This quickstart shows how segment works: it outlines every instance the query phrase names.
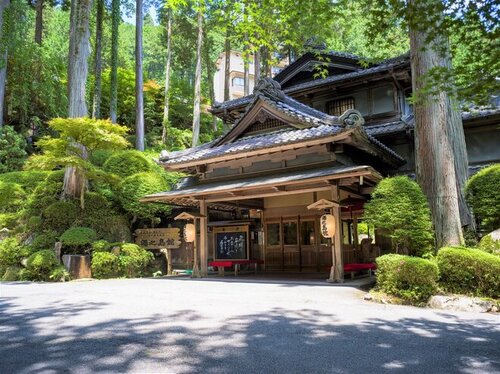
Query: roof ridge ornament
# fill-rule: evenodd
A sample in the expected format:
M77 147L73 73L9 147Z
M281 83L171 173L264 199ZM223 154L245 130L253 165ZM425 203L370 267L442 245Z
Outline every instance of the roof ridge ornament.
M348 127L355 127L364 125L365 121L363 117L359 111L354 109L350 109L346 111L339 117L339 119L340 123Z
M269 96L281 100L285 99L285 95L281 88L280 83L276 81L269 77L265 77L260 79L254 89L253 93L255 97L262 96Z

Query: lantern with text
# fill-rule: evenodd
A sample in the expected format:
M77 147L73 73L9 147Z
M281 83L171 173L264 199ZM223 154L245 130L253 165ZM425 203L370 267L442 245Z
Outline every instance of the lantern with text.
M184 232L184 238L186 242L194 242L196 233L195 225L191 223L189 223L185 225Z
M332 214L323 214L320 219L320 223L321 233L323 237L328 238L333 238L336 229L335 218Z

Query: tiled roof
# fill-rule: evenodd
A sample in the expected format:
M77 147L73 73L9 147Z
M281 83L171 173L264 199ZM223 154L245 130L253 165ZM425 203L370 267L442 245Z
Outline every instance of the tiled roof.
M471 109L472 110L462 112L462 118L463 120L467 120L477 118L488 117L486 116L496 115L500 114L500 107L495 107L497 108L487 108L475 109L477 110Z
M368 135L375 136L375 137L379 136L392 134L405 131L410 128L414 128L412 123L407 123L403 121L393 121L391 122L383 123L371 125L366 125L364 128Z

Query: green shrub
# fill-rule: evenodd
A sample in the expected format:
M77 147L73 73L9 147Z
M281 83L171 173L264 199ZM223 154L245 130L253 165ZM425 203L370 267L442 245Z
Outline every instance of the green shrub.
M107 150L95 150L90 156L90 160L94 165L99 167L103 167L104 164L113 153L113 151Z
M393 254L388 254L376 258L377 268L377 287L385 293L397 296L412 304L418 304L426 302L430 296L436 293L437 289L437 283L439 276L437 265L432 261L416 257Z
M398 253L420 256L431 253L433 249L433 236L431 216L427 201L418 184L405 176L397 176L383 179L376 187L369 202L365 204L365 210L364 217L368 223L380 229L386 229L392 239Z
M471 207L476 217L480 220L482 228L487 232L500 228L500 168L500 164L496 164L481 170L469 179L466 188L466 192L467 200Z
M28 229L32 232L34 232L41 228L41 227L43 223L41 216L33 216L29 218L27 224Z
M92 276L99 279L110 278L119 276L119 260L118 256L108 252L94 252L92 258L91 266L92 272Z
M9 183L16 183L22 186L25 191L29 193L33 192L36 187L40 184L44 182L49 175L54 172L46 171L30 170L32 171L18 171L0 174L0 182Z
M484 236L480 241L478 247L481 250L495 255L500 256L500 240L495 240L492 233L489 234Z
M446 247L439 250L437 257L437 262L439 267L441 278L441 284L449 292L466 294L496 298L500 298L500 257L475 249L456 247Z
M94 242L93 242L91 247L93 252L93 253L98 252L107 252L111 249L111 245L108 241L104 240L99 240Z
M135 277L143 275L148 265L154 258L152 253L135 244L129 243L122 244L119 260L120 272L121 270L122 274L128 277Z
M152 218L157 215L163 213L168 214L171 210L170 206L164 204L154 203L143 204L139 200L146 195L166 191L169 187L169 186L163 177L156 173L138 173L124 179L120 185L120 201L122 206L126 211L135 216L141 218Z
M49 279L56 282L64 282L70 280L70 275L66 268L62 265L59 265L52 270L49 276Z
M131 233L129 220L124 216L115 215L106 218L106 224L101 228L100 233L104 239L110 242L127 242L131 241Z
M123 178L138 173L152 171L152 161L146 158L143 153L135 150L124 150L126 151L116 152L107 159L103 166L104 170L117 175Z
M53 270L58 267L59 263L55 255L54 251L50 250L42 250L32 254L27 260L26 265L27 272L23 275L30 280L39 281L46 281L50 280L50 276Z
M1 279L1 280L6 281L17 281L21 279L21 267L17 266L9 266L4 273Z
M3 228L14 229L18 226L21 216L19 212L15 213L0 213L0 228Z
M79 211L77 206L73 203L68 201L58 201L48 206L43 212L43 227L50 230L53 230L59 233L62 232L73 225L78 216Z
M43 233L36 235L32 243L31 244L32 249L36 250L49 249L53 249L55 244L58 240L59 239L59 235L54 231L48 231Z
M58 171L49 172L44 180L37 184L30 196L27 202L28 212L27 210L28 216L39 215L51 204L59 201L59 197L63 188L64 170L56 170ZM35 173L35 171L31 171L29 172Z
M0 173L5 173L21 169L27 156L25 149L27 144L24 137L16 132L12 126L4 126L0 128Z
M15 212L24 206L26 198L26 193L19 184L15 183L0 182L0 213Z
M73 250L72 253L80 253L84 252L86 246L88 246L96 240L96 233L93 229L85 227L73 227L68 229L61 235L60 239L63 245L69 247Z
M0 242L0 267L4 268L4 269L10 266L19 266L22 259L26 254L26 251L21 244L17 238L13 237L9 237Z

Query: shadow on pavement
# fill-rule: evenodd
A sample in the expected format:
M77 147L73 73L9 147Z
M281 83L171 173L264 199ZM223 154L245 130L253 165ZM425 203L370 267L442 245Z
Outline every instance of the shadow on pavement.
M174 372L273 373L282 372L305 373L325 373L392 372L396 370L419 373L471 372L478 373L494 373L500 371L499 330L494 321L485 319L463 320L452 315L443 314L448 320L444 323L415 318L407 318L389 322L378 319L370 319L361 324L352 325L340 324L334 315L326 315L307 308L297 311L274 308L263 314L252 314L226 320L223 325L209 323L193 309L135 319L112 319L99 322L80 318L92 311L105 310L106 304L72 305L60 300L41 309L22 309L15 298L2 298L0 302L0 373L62 372ZM50 326L53 317L63 317L67 323Z

